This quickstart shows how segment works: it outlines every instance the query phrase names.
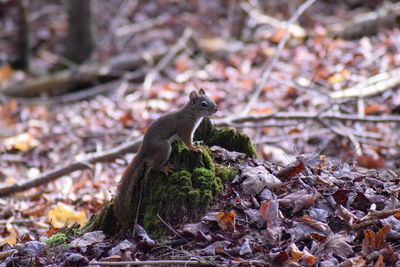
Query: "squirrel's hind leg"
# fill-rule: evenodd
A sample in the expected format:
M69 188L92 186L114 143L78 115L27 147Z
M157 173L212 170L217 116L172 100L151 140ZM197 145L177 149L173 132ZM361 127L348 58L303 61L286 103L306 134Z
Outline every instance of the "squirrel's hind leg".
M164 165L167 161L168 160L172 150L172 148L168 140L157 140L157 142L156 143L153 139L151 151L157 151L151 155L151 159L152 165L153 170L161 171L166 172L164 171L169 171L171 170L171 166L168 167ZM163 168L167 167L167 169Z

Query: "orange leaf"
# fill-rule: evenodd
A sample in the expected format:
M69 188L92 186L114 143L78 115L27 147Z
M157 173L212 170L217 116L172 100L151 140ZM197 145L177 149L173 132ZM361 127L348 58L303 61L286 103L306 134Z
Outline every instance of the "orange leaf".
M296 261L298 261L303 257L304 253L299 250L297 246L293 243L292 243L287 247L289 247L290 253L292 258Z
M14 72L14 71L10 65L11 64L6 64L0 67L0 83L4 81L6 81L10 79Z
M87 219L86 214L82 211L75 211L69 206L62 203L58 203L58 204L50 209L47 216L53 227L57 228L61 228L65 226L66 225L71 226L76 223L80 224L82 226L86 223Z
M285 28L280 28L276 30L273 35L271 39L271 41L275 43L279 43L283 37L285 33Z
M251 110L255 113L260 113L258 114L265 113L272 113L273 109L270 107L265 107L267 108L255 109Z
M346 79L350 74L350 72L348 70L344 69L343 70L328 77L327 81L332 84L340 82Z
M389 113L389 111L385 108L382 107L382 106L374 104L370 104L372 105L367 106L364 111L366 115L380 115L384 113Z
M357 157L357 161L358 165L366 168L375 169L379 169L387 167L383 159L377 155L374 155L364 154Z
M230 211L228 212L220 212L216 215L216 219L218 223L219 226L223 229L227 229L231 231L233 231L235 224L235 219L236 215L237 215L235 211Z

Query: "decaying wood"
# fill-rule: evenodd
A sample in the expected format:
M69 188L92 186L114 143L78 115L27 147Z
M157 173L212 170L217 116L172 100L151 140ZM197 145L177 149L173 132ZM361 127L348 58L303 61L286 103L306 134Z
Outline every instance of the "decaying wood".
M355 86L344 90L332 92L329 96L334 99L342 98L359 97L366 97L381 93L394 87L400 84L400 68L396 68L387 72L377 74L361 82Z
M19 82L8 87L1 89L0 93L6 96L17 97L37 97L44 94L50 96L60 95L72 89L79 84L90 84L98 82L100 78L116 79L123 75L126 71L130 71L139 67L145 64L149 61L156 61L168 51L167 46L137 53L124 54L117 56L102 64L88 64L82 65L75 69L70 69L59 72L43 77L34 78L21 82Z
M400 8L393 8L396 6L385 6L383 8L356 16L350 21L342 24L333 25L331 30L331 35L341 37L345 39L354 39L359 38L365 36L369 36L377 34L381 28L391 28L395 26L397 17L400 13Z

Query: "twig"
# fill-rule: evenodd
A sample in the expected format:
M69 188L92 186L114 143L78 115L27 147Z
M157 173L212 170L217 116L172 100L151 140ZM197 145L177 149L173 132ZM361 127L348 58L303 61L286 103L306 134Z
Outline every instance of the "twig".
M157 260L153 261L137 261L111 262L107 262L95 261L89 262L89 265L107 265L112 266L133 265L171 265L175 264L190 265L200 265L213 266L216 264L205 261L195 260Z
M346 137L352 142L354 146L354 150L357 155L361 155L362 154L360 142L356 139L353 133L346 127L341 123L339 129L331 125L325 121L321 119L318 121L323 125L328 128L334 133L339 136Z
M23 182L0 188L0 197L4 197L20 192L27 190L33 187L49 183L65 175L69 174L78 170L82 170L92 167L88 164L93 164L99 162L112 161L117 158L126 153L132 152L136 152L141 141L141 137L128 142L126 142L113 149L101 153L97 153L90 156L83 160L75 162L69 165L51 170L35 178L27 180Z
M289 20L286 27L285 32L283 36L278 45L276 52L272 58L267 64L268 64L267 68L264 71L256 87L256 88L251 96L249 101L242 114L243 115L247 115L255 103L261 93L264 86L271 73L271 72L280 56L287 41L289 37L289 28L301 15L307 8L313 4L317 0L308 0L300 6Z
M158 75L160 71L164 69L170 62L186 45L193 33L192 29L188 27L184 31L182 35L175 45L171 47L171 48L160 60L156 65L146 76L143 85L145 91L149 89L151 87L154 80Z
M132 35L139 32L152 28L156 26L164 24L169 18L169 16L167 15L161 15L157 17L156 18L132 24L121 26L117 29L116 30L115 35L119 37L122 36Z
M163 220L161 216L157 213L157 216L160 221L168 228L173 232L184 240L188 243L189 241L187 240L181 235L169 224Z

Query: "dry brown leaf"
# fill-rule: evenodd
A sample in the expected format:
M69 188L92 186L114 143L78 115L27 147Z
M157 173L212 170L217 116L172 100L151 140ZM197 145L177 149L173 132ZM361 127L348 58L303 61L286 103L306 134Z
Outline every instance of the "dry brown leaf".
M364 238L362 242L362 251L364 255L366 255L374 251L379 250L385 248L390 248L390 244L385 241L386 236L390 231L392 226L388 225L384 225L381 229L378 230L378 234L371 230L369 229L368 229L364 231Z
M343 235L339 234L332 235L334 236L329 237L327 241L324 246L325 251L329 253L330 252L337 256L345 258L354 253L351 245L347 243L347 237Z
M275 200L271 199L272 200L267 200L262 202L261 204L260 211L264 218L266 222L268 227L278 227L282 224L281 220L279 216L279 205Z
M335 266L338 267L364 267L366 264L366 260L359 256L360 257L355 257L348 259L337 265Z
M304 248L303 252L304 254L302 258L307 264L308 265L312 265L316 264L317 258L310 253L306 250Z
M337 216L339 216L339 218L348 223L350 226L353 225L354 221L357 221L358 219L358 218L344 207L342 205L338 205L338 207L335 213L336 213Z
M0 239L0 246L3 246L5 244L11 245L15 245L17 242L17 237L18 235L15 229L13 227L8 230L9 233L7 237Z
M242 184L243 191L247 194L258 194L266 187L273 190L279 190L282 186L282 182L262 166L258 166L256 167L248 167L242 168L241 176L244 180Z
M305 165L303 161L302 160L298 160L293 163L287 166L286 166L280 170L279 171L279 172L275 174L277 177L282 178L288 179L300 173L304 169Z
M374 267L385 267L385 265L383 259L384 259L382 255L380 255L374 265Z
M296 243L292 243L288 246L290 253L291 257L296 261L298 261L303 257L304 253L300 251L296 245L294 244Z
M321 232L326 233L330 232L331 231L328 225L314 219L308 215L306 214L303 215L303 216L297 219L297 221L301 222Z
M287 195L283 198L278 200L278 202L284 206L293 208L293 213L295 213L306 207L312 206L315 202L321 195L319 192L308 193L308 191L304 189L301 190Z

